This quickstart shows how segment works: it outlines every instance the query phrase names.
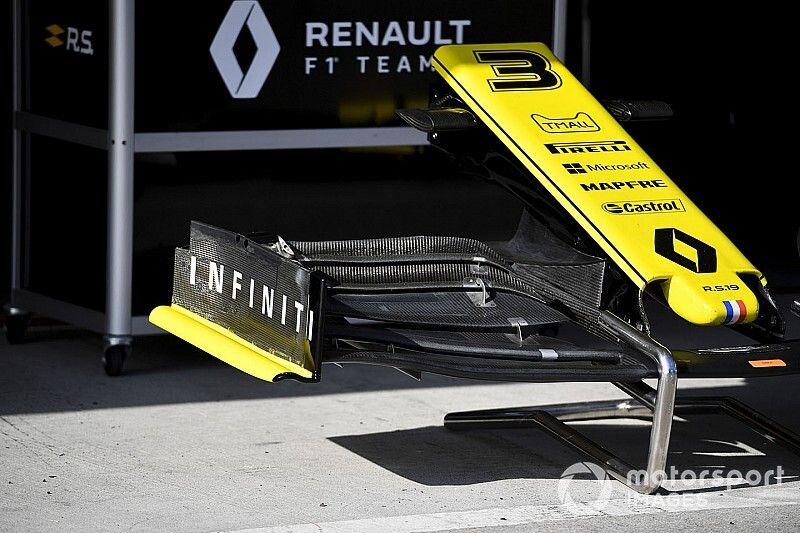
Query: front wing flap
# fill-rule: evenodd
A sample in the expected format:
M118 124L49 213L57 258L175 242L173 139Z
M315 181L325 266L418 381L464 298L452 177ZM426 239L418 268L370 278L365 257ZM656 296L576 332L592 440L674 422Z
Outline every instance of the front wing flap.
M324 300L324 284L314 272L268 248L249 241L245 236L193 221L189 249L176 248L174 272L172 305L157 307L150 315L151 322L237 368L261 379L273 381L287 377L313 381L319 379L321 330L323 315L321 307Z

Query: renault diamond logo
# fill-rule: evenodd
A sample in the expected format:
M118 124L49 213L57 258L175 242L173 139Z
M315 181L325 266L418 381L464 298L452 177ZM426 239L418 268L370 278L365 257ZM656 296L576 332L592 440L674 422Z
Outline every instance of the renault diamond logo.
M717 256L715 248L686 233L674 228L660 228L655 230L655 249L656 253L685 268L696 273L712 273L717 271ZM686 251L693 249L689 257L677 249L675 243L681 243Z
M51 46L55 48L64 44L64 42L59 36L65 33L65 30L57 24L52 24L45 28L50 34L50 36L44 40Z
M260 4L255 0L235 0L231 5L210 47L211 56L228 90L233 98L253 98L257 97L269 74L279 54L280 46ZM249 66L244 72L234 52L234 46L245 26L252 37L256 47L256 52Z

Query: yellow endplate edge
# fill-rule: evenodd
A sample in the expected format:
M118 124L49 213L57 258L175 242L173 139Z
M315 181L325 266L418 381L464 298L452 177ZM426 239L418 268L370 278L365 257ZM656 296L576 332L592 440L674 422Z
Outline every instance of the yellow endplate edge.
M308 378L312 377L311 371L264 350L244 340L222 327L177 305L156 307L149 315L150 322L199 348L230 365L257 378L272 382L277 375L289 372Z

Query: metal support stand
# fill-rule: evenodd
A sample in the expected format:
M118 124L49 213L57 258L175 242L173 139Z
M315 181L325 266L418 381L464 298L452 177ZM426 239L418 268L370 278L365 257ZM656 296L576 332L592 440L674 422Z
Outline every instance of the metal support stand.
M591 72L591 21L589 4L590 0L581 0L581 83L588 89L590 88Z
M408 127L386 128L340 128L287 130L160 132L134 133L134 112L135 0L109 0L109 115L108 130L37 114L29 108L26 94L29 84L23 59L30 42L25 21L27 4L24 0L13 0L13 167L12 174L11 303L6 312L7 336L12 343L24 338L30 311L51 317L104 335L105 344L103 360L107 374L118 375L131 348L132 336L163 333L149 322L146 315L132 316L133 166L134 153L181 152L202 152L221 150L255 150L420 145L428 145L426 135ZM29 180L25 154L31 134L108 151L108 212L105 311L96 310L40 293L28 286L27 272L28 250L26 191ZM567 0L554 0L553 50L562 58L565 50Z
M751 429L772 442L779 444L796 454L800 456L800 436L770 418L738 400L731 397L688 397L678 400L675 412L680 415L703 414L726 414L740 421Z
M567 24L568 0L554 0L553 27L553 52L560 61L566 62L566 38Z
M739 420L758 433L800 455L800 436L737 400L726 397L710 397L688 398L675 402L677 379L674 363L668 351L626 323L609 314L604 314L601 320L630 344L651 356L657 356L659 372L658 387L653 389L643 382L614 384L633 399L497 409L451 413L445 416L444 426L452 430L485 429L499 429L533 427L542 428L586 455L605 469L608 475L642 494L654 494L664 481L673 414L727 414ZM564 422L595 420L613 418L630 418L652 420L652 425L647 465L643 476L632 475L638 470Z
M110 43L108 179L107 267L104 366L108 375L118 375L130 350L132 339L131 306L132 286L133 206L134 118L134 50L135 0L112 0L110 7Z
M12 214L11 237L11 295L22 286L22 260L23 202L23 172L22 165L23 157L22 132L16 126L12 130L12 161L11 210ZM12 31L13 48L12 53L12 113L17 113L22 107L22 23L21 0L14 0L12 7L13 26ZM10 344L23 343L30 316L25 310L17 306L13 303L5 308L5 317L6 338Z
M12 131L12 213L11 243L12 247L11 284L12 292L21 287L21 244L22 192L22 133L16 126ZM13 29L12 90L13 94L12 101L13 113L20 111L22 106L21 81L22 75L21 40L22 25L21 0L14 0L13 7Z
M601 322L628 344L650 357L657 365L659 374L657 391L642 383L635 385L619 384L642 405L638 406L630 401L614 402L596 402L539 407L451 413L446 416L444 422L446 428L453 429L528 427L541 427L587 455L603 467L610 476L641 493L652 494L660 487L665 475L665 468L672 423L677 381L677 369L669 351L644 334L610 313L606 312L601 315ZM611 417L642 417L646 415L652 416L652 425L645 479L631 479L630 473L635 468L563 422L569 420L588 420Z

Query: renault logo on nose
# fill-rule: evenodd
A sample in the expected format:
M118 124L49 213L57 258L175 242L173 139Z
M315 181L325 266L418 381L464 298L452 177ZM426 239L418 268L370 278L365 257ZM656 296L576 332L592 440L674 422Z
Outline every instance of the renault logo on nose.
M228 90L233 98L256 98L263 86L279 54L280 47L274 32L260 4L255 0L235 0L231 5L216 34L210 48L212 58ZM256 46L256 52L249 66L244 71L234 52L235 45L246 26Z
M655 249L656 253L683 267L696 273L712 273L717 271L717 256L715 248L686 233L675 228L660 228L655 230ZM693 257L689 257L678 251L675 246L676 242L681 243L686 250L693 249Z

